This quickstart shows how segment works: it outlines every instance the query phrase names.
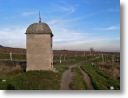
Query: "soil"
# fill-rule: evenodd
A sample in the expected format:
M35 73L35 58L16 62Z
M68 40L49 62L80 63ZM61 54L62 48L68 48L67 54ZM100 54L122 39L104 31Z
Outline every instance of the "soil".
M72 81L73 79L73 75L74 75L71 69L74 67L76 67L76 64L72 65L71 65L68 70L65 71L62 76L61 84L61 88L59 89L64 90L70 90L69 85Z
M62 76L61 84L61 88L59 89L64 90L70 90L69 85L72 81L73 79L74 74L72 70L72 68L77 67L79 67L80 70L83 75L85 82L87 85L88 90L93 90L94 89L92 83L91 79L88 74L81 69L78 65L79 64L73 64L75 65L71 65L68 70L65 71Z

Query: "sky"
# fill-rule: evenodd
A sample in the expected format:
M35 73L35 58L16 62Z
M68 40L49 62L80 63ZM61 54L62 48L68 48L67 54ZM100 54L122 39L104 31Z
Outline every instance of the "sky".
M43 22L47 23L50 27L54 35L53 40L53 49L58 49L79 50L89 50L90 48L94 48L95 50L102 51L120 51L120 1L118 0L0 0L0 45L12 47L25 48L26 46L26 37L25 33L27 28L30 24L35 23L39 21L39 10L41 15L42 21Z

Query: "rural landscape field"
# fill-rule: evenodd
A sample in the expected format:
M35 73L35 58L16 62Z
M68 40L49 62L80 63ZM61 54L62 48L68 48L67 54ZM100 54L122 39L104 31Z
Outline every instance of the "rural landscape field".
M120 70L122 66L120 63L120 51L121 53L120 44L120 35L124 32L121 32L120 27L120 0L30 0L0 0L0 17L0 82L0 89L3 90L85 90L121 90L120 79Z
M0 89L7 90L43 90L93 90L120 90L120 53L118 52L107 52L95 51L91 48L90 51L79 51L59 50L54 50L54 65L53 63L54 68L54 72L52 71L27 71L26 73L26 51L25 49L5 47L1 46L0 51ZM11 52L11 56L10 58L10 54Z

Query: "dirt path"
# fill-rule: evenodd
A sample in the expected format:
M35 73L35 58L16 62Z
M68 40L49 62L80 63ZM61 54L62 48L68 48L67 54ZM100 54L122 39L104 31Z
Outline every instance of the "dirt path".
M59 89L64 90L70 90L69 85L72 81L74 74L71 70L73 67L79 67L80 70L83 75L85 81L87 85L88 90L93 90L94 89L90 78L87 73L82 70L79 65L80 64L76 64L69 66L69 69L64 72L62 76L61 83L61 88Z
M74 67L76 67L76 64L72 65L71 65L68 70L65 71L62 76L61 84L61 88L59 89L64 90L69 90L69 88L70 90L69 85L72 81L73 77L73 72L71 72L71 69Z
M91 79L90 78L86 72L85 72L79 67L80 70L84 77L84 79L87 85L88 90L93 90L94 89L92 83Z

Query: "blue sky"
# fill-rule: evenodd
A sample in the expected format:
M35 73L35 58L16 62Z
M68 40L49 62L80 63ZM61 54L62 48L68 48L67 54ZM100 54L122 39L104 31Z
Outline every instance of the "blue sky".
M90 48L94 48L95 50L114 51L119 51L120 49L120 1L118 0L0 0L0 44L5 46L16 47L20 47L25 48L26 46L26 35L24 34L28 26L33 23L38 22L38 16L39 10L41 13L42 21L47 23L50 27L52 30L54 35L53 40L53 48L56 49L85 50L89 50Z

